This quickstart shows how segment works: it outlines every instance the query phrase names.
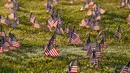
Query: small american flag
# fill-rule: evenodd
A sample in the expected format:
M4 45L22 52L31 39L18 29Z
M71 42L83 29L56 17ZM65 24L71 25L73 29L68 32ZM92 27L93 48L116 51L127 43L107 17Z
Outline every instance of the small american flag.
M50 42L55 46L56 44L56 33L54 33L49 41Z
M75 26L73 30L70 34L69 41L71 44L80 44L81 42L79 35L76 33Z
M11 33L9 33L9 40L10 44L14 47L19 47L20 45L20 44L16 39L15 35Z
M104 35L104 28L102 28L102 29L99 33L97 37L97 39L98 39Z
M21 46L20 45L20 43L15 41L10 42L12 43L12 46L17 47Z
M77 59L73 61L72 61L69 66L67 73L78 73L78 66Z
M30 13L30 16L29 21L32 23L34 23L35 19L35 15L34 17L33 13Z
M66 25L65 32L68 34L70 34L71 31L69 27L68 22Z
M119 25L118 28L115 34L116 38L121 39L121 27Z
M87 52L87 56L91 56L93 52L91 46L90 46Z
M130 73L130 61L129 61L126 66L124 66L121 72L122 73Z
M129 73L128 70L129 72L129 67L124 66L121 72L122 73Z
M6 35L4 31L2 26L0 26L0 36L4 36L5 38Z
M83 50L88 50L90 48L91 38L90 40L90 35L89 33L88 38L82 49Z
M57 34L64 34L64 32L60 24L57 24L56 31Z
M96 52L94 50L91 57L91 63L95 65L95 68L98 68L98 60L96 56Z
M51 18L48 20L48 24L52 27L56 27L58 23L58 19L54 19L54 18L51 14Z
M50 41L46 47L45 46L44 53L45 56L50 56L54 57L59 56L59 53L58 52L51 42Z
M105 36L104 36L99 44L99 48L101 52L102 51L106 48L106 42L105 44L106 38Z
M96 52L96 54L97 58L101 58L101 52Z

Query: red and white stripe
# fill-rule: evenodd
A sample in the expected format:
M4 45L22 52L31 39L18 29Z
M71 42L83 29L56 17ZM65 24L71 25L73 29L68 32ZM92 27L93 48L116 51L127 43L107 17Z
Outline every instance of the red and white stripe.
M78 66L72 66L71 68L71 72L69 73L78 73Z
M101 58L101 52L96 52L96 56L99 58Z
M44 54L45 56L49 56L49 51L47 47L47 45L44 50L45 51Z
M121 72L122 73L129 73L128 70L129 72L129 67L124 66Z
M81 42L80 38L78 34L75 33L73 34L77 37L74 39L70 38L70 42L73 44L80 44Z
M21 46L20 45L20 43L15 41L13 41L11 42L12 46L17 47Z
M45 53L45 56L59 56L59 54L57 50L55 49L57 48L54 48L50 50L48 50L47 46L45 49L44 55Z
M89 48L87 54L87 56L91 56L93 52L91 48Z
M5 36L5 32L0 32L0 36Z
M0 47L0 53L4 52L3 51L3 47Z
M95 62L93 63L97 69L98 67L98 59L94 59L93 61Z
M49 52L51 56L59 56L59 54L56 49L57 48L54 48L49 51Z

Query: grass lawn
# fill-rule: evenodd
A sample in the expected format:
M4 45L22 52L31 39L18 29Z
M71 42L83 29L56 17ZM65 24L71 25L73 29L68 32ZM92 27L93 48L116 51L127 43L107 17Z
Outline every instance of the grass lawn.
M79 24L84 17L88 17L89 18L86 14L88 10L83 11L79 11L82 5L82 2L76 2L73 4L68 3L66 0L61 0L60 4L54 5L57 11L58 10L61 15L62 19L64 22L64 28L66 24L68 21L71 29L75 26L77 31L80 35L82 41L82 45L72 45L67 42L67 34L61 35L57 35L57 43L58 51L60 52L60 56L55 58L45 57L44 58L43 52L43 48L47 43L47 42L51 37L53 33L45 29L43 30L36 29L32 27L32 24L28 22L28 20L30 12L32 12L35 14L38 21L41 22L44 27L46 26L46 21L49 17L49 12L48 14L45 10L44 2L45 4L46 0L18 0L18 1L20 5L21 11L17 11L17 14L20 19L20 23L16 29L10 28L10 26L3 25L5 29L6 33L7 33L13 29L12 33L14 33L17 38L21 43L21 47L14 51L10 51L5 53L0 54L0 73L45 73L48 71L51 73L66 73L66 69L70 62L78 56L86 57L86 52L81 50L80 50L87 38L89 33L91 32L92 34L92 40L94 41L99 32L95 31L91 31L90 29L82 27L79 27ZM94 69L92 65L90 63L89 58L81 58L79 61L79 73L112 73L115 68L116 68L120 71L125 64L129 61L130 55L130 25L128 25L126 19L130 12L129 8L118 8L118 0L95 0L100 6L102 8L106 10L106 12L103 16L103 20L102 18L101 23L102 28L104 25L105 29L105 34L107 34L107 40L108 48L103 52L102 56L102 60L100 63L100 69ZM9 10L5 8L4 9L5 0L0 0L0 15L5 17L9 14ZM122 40L118 40L113 36L118 26L119 25L121 26Z

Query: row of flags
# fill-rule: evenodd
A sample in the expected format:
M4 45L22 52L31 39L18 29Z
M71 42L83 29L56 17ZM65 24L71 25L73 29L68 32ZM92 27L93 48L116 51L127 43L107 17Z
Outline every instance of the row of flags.
M16 28L19 23L19 18L17 17L16 10L20 10L19 5L17 0L8 0L6 4L5 3L5 7L9 9L10 10L10 14L6 17L0 16L0 23L7 25L9 25L13 28Z
M0 53L9 51L10 50L14 50L18 48L19 46L20 48L20 44L17 40L14 34L10 32L9 33L7 37L6 34L2 26L0 26Z
M86 18L82 19L81 23L78 25L85 27L90 28L94 30L100 30L100 21L102 17L101 15L105 13L105 10L101 8L100 8L98 4L92 1L89 1L91 3L91 7L88 8L90 8L88 12L87 13L88 16L93 16L90 18ZM86 2L88 3L88 1ZM90 4L86 4L88 5Z
M62 27L63 23L62 18L61 20L61 15L57 12L55 10L52 4L55 3L56 3L60 0L48 0L47 4L46 5L46 11L50 13L50 18L46 21L46 25L49 30L50 31L54 31L54 33L50 40L49 40L47 44L44 48L44 55L48 57L56 57L60 55L57 49L56 44L56 34L64 34L64 32L69 35L68 42L72 44L81 44L82 41L81 40L79 35L76 31L76 29L74 26L73 30L70 29L67 23L65 30L66 31L63 31ZM83 50L87 51L87 52L86 56L90 56L91 57L90 60L91 63L94 64L95 68L97 68L99 67L99 63L101 59L101 56L102 52L106 47L106 37L104 33L104 29L102 29L97 37L95 42L91 42L91 35L89 34L88 38L82 49ZM92 18L88 19L86 18L82 20L80 26L85 26L91 28L95 30L100 30L99 23L101 19L101 14L104 14L105 12L105 10L104 10L98 6L99 5L92 0L87 0L84 4L82 8L80 9L81 11L87 9L85 8L90 8L87 14L88 16L92 16ZM6 36L5 32L4 32L2 27L1 26L0 35L0 53L4 52L2 51L7 52L8 50L12 50L17 48L20 47L20 43L17 41L15 36L10 31L9 36ZM11 25L14 29L19 23L19 19L18 19L16 14L16 10L20 10L18 2L15 0L8 0L7 4L5 4L5 7L10 9L10 15L5 18L1 16L0 18L0 22L7 25L11 24L13 25ZM68 68L68 69L67 73L78 73L78 59L76 59L71 62ZM32 13L30 13L30 17L29 20L33 25L34 28L38 28L43 29L42 23L41 25L36 19L35 15ZM119 39L121 39L121 27L119 26L115 34L115 36ZM129 63L123 68L121 73L129 73ZM100 37L101 39L102 40L98 43L97 41ZM11 20L15 21L12 23ZM76 0L72 0L73 2Z

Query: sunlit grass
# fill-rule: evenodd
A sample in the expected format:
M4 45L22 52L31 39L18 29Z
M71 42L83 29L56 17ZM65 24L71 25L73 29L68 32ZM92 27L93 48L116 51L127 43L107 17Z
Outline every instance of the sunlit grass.
M44 49L43 51L43 46L45 46L52 35L53 33L45 29L46 23L45 23L47 19L48 19L50 15L48 15L50 14L45 12L45 8L44 6L45 0L18 0L20 4L21 11L17 11L18 16L20 19L20 23L16 29L10 28L10 26L7 26L3 25L5 28L6 33L7 33L13 29L12 33L14 33L17 38L21 43L21 47L14 51L10 51L6 53L2 53L0 57L0 72L11 73L17 73L21 72L30 73L44 73L48 71L51 73L66 73L66 69L70 62L78 56L79 56L83 57L79 60L79 72L82 73L112 73L115 68L116 68L120 71L123 66L124 65L129 61L130 55L130 44L129 46L130 38L130 25L127 24L126 19L130 12L129 8L118 8L118 0L96 0L97 3L99 3L100 7L106 10L106 12L103 16L103 18L100 25L105 27L105 33L107 36L107 43L108 48L103 52L102 57L103 57L101 62L100 63L100 69L94 69L90 62L89 58L85 58L86 54L86 52L82 50L80 50L82 46L85 42L90 32L92 33L92 41L95 41L96 36L98 35L98 31L90 31L92 30L87 28L81 27L79 27L79 24L84 17L86 17L91 18L86 15L86 14L88 10L83 11L79 11L82 5L82 2L77 2L73 4L68 3L67 1L63 0L58 4L54 5L57 11L58 10L61 15L62 19L64 22L63 29L65 29L65 26L68 21L70 25L71 30L75 25L77 30L77 31L80 35L82 41L82 45L72 45L67 42L67 34L61 35L57 35L57 40L56 38L57 44L57 48L60 54L60 56L55 58L45 57L43 55ZM44 30L34 29L32 24L28 22L30 12L34 13L38 21L44 26ZM0 5L0 15L5 17L9 14L9 10L5 8L4 7L5 0L1 0ZM121 41L117 40L114 36L114 34L118 25L121 25L122 39Z

